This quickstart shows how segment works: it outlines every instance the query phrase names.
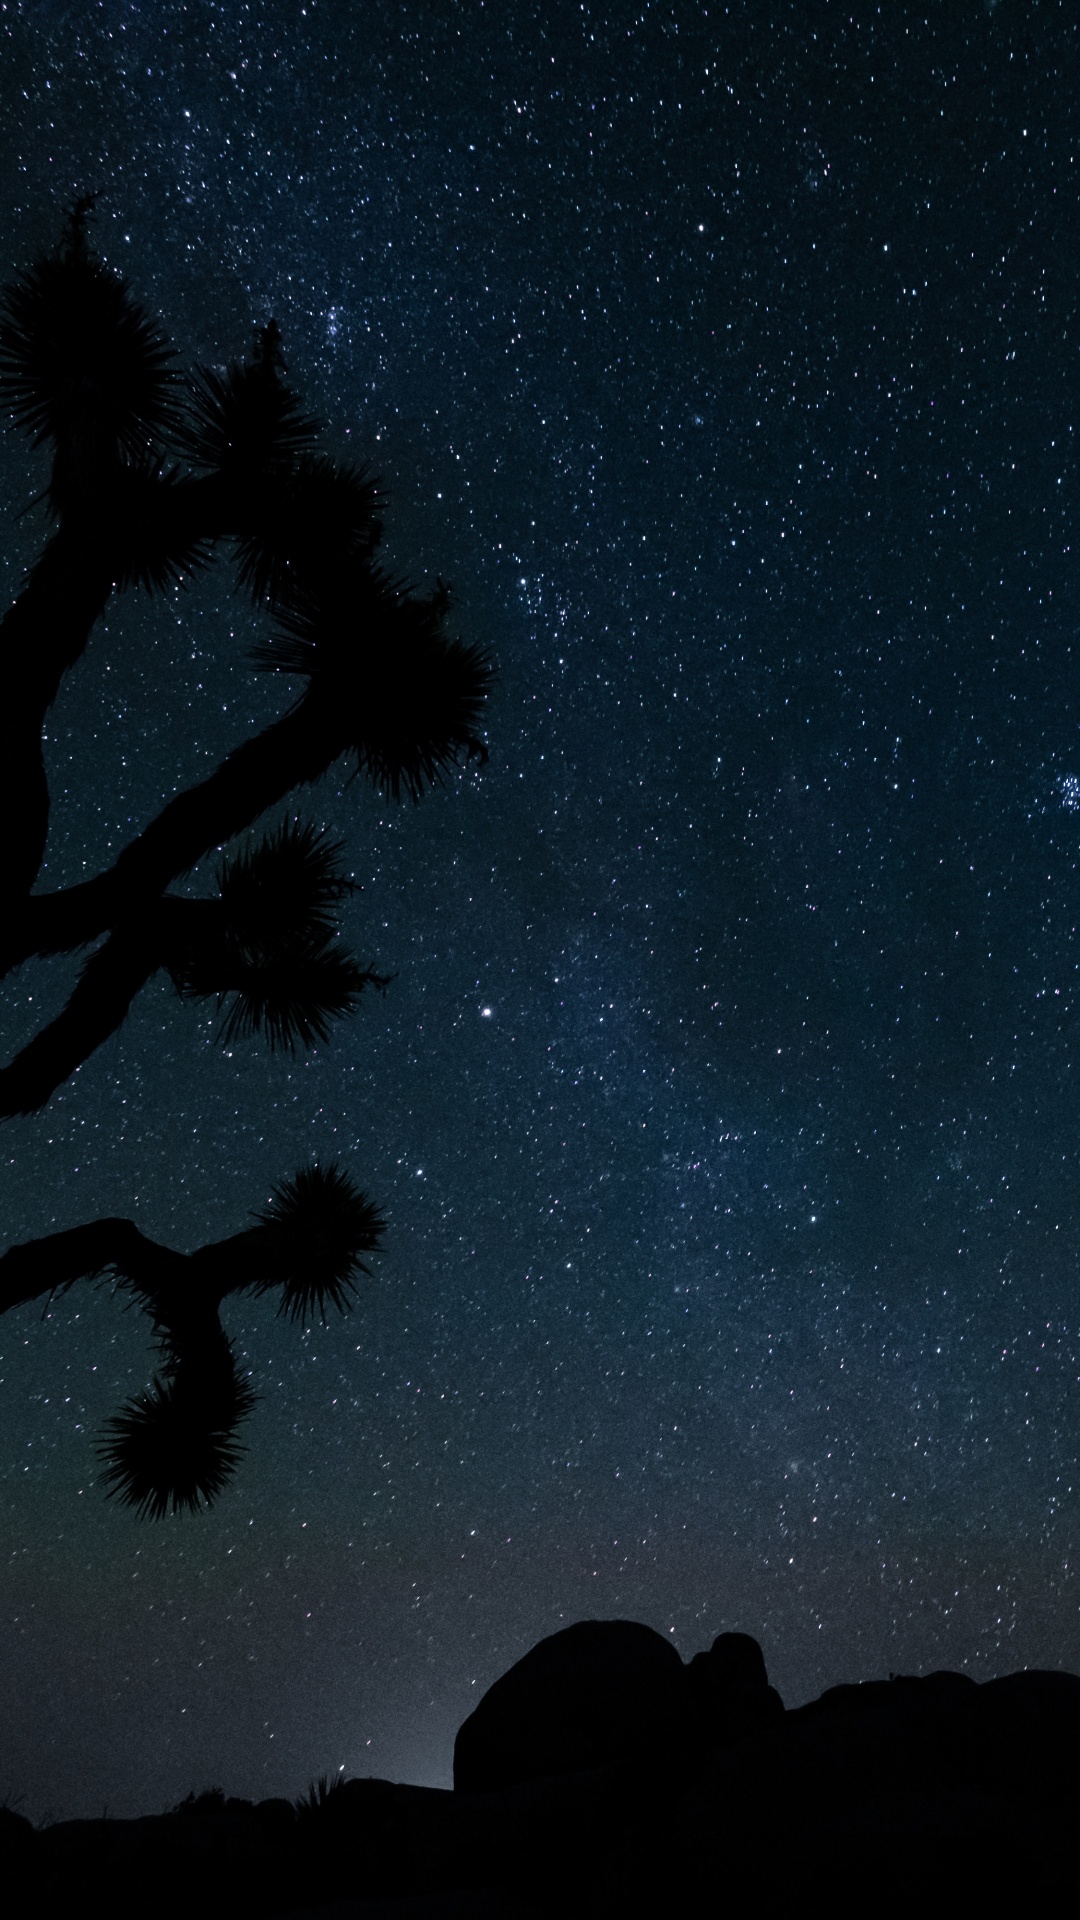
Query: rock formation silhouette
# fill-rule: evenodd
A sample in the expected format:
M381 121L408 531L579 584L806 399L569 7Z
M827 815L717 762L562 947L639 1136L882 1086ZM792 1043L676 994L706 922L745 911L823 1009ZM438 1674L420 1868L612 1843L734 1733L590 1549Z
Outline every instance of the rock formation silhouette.
M623 1762L633 1753L654 1770L669 1756L685 1757L712 1749L757 1730L783 1713L781 1697L769 1685L760 1643L744 1633L724 1633L686 1666L670 1642L649 1627L630 1621L584 1621L561 1630L539 1642L492 1685L459 1730L454 1750L454 1786L460 1793L493 1791L520 1782L579 1772Z
M526 1780L601 1767L636 1751L648 1762L686 1736L686 1673L676 1649L652 1628L630 1621L584 1621L543 1639L492 1685L459 1730L454 1749L454 1786L457 1791L485 1793Z
M1061 1672L1022 1672L981 1683L954 1672L835 1687L807 1705L786 1713L767 1682L761 1650L747 1635L723 1635L686 1666L663 1637L631 1622L583 1622L541 1642L491 1688L457 1737L466 1772L451 1792L368 1779L315 1788L300 1802L247 1802L208 1793L155 1820L64 1822L37 1833L11 1813L0 1821L0 1872L29 1890L27 1912L78 1912L102 1888L115 1920L140 1920L150 1903L158 1920L255 1920L274 1914L298 1920L650 1920L655 1916L740 1911L770 1914L817 1906L838 1914L1068 1912L1080 1889L1074 1830L1080 1774L1080 1677ZM709 1686L759 1704L757 1722L738 1726L730 1714L701 1739L697 1674L713 1662ZM564 1763L606 1745L612 1710L632 1725L635 1687L646 1715L615 1759L573 1771ZM654 1746L639 1735L658 1700L665 1742ZM543 1700L543 1676L565 1703L560 1715ZM564 1744L543 1744L558 1723Z

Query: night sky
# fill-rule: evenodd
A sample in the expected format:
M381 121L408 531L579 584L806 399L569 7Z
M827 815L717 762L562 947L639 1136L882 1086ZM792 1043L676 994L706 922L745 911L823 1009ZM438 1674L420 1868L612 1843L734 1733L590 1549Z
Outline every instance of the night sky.
M53 244L74 193L99 192L92 241L166 326L185 364L235 361L276 315L291 378L327 422L326 447L373 463L387 486L386 553L416 583L453 582L457 632L490 648L500 675L487 717L491 757L417 804L389 805L341 765L295 809L344 839L359 890L345 912L350 945L395 980L309 1058L216 1045L217 1019L158 984L41 1116L0 1129L0 1245L114 1213L184 1250L245 1227L275 1182L312 1158L340 1160L388 1214L388 1233L352 1315L306 1331L274 1318L272 1300L232 1300L226 1319L260 1395L239 1474L212 1511L154 1526L104 1500L95 1448L100 1422L153 1371L146 1320L90 1286L0 1320L3 1468L0 1794L33 1816L160 1811L194 1789L297 1794L320 1772L449 1783L453 1733L486 1686L541 1635L588 1615L646 1620L689 1656L726 1627L755 1633L789 1706L836 1682L955 1666L982 1679L1026 1665L1080 1667L1080 1138L1080 799L1077 116L1080 22L1069 3L961 0L942 6L543 0L228 0L11 0L0 8L0 266L5 277ZM95 873L177 791L287 704L294 689L250 666L264 623L235 596L225 559L175 595L115 597L49 720L54 819L43 886ZM10 432L0 454L4 603L42 541L42 460ZM5 984L0 1032L7 1059L71 983L68 961L33 965Z

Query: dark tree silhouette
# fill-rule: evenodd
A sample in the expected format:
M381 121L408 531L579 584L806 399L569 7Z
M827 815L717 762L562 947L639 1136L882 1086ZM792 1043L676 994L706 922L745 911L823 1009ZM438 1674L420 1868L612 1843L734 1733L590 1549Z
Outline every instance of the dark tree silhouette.
M297 1320L348 1306L363 1253L376 1249L384 1224L375 1208L341 1169L311 1167L280 1186L255 1226L184 1256L145 1237L129 1219L107 1218L16 1246L0 1258L0 1312L68 1289L76 1280L111 1275L151 1318L162 1356L161 1377L110 1420L103 1448L106 1484L125 1501L152 1517L213 1501L238 1459L237 1426L255 1403L218 1316L221 1302L229 1293L281 1291L280 1311Z
M249 363L181 378L164 334L88 246L89 197L76 203L57 250L18 276L0 299L0 408L49 455L49 477L40 497L53 527L0 631L5 697L0 707L0 900L0 976L36 957L90 950L66 1006L0 1072L0 1118L34 1113L123 1021L136 994L154 973L165 972L182 998L214 998L223 1009L222 1041L261 1034L272 1049L311 1048L384 977L360 965L340 942L336 910L351 885L341 865L342 845L289 820L219 861L214 897L190 898L168 888L346 755L386 796L418 798L464 757L487 757L477 734L492 674L484 653L448 633L449 595L442 583L424 595L379 565L381 495L373 475L318 451L318 425L286 382L280 333L273 322L260 333ZM53 892L34 893L48 834L49 798L42 743L47 713L113 592L162 592L209 564L224 546L232 553L236 587L269 617L255 666L296 677L300 690L285 715L231 751L208 778L174 797L95 879ZM313 1168L281 1187L259 1225L188 1257L153 1245L129 1222L109 1219L21 1245L0 1259L0 1311L89 1275L111 1274L150 1314L163 1351L162 1376L110 1424L106 1478L113 1491L154 1517L213 1500L237 1459L236 1428L252 1403L217 1315L225 1293L278 1286L291 1315L346 1306L360 1253L375 1248L382 1221L342 1171Z

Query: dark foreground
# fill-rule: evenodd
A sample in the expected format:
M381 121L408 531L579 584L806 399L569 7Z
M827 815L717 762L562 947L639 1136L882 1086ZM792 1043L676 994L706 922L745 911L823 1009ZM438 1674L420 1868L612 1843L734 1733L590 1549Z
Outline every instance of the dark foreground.
M109 1913L119 1920L255 1920L263 1914L339 1920L493 1917L690 1915L782 1911L808 1902L829 1912L1076 1911L1080 1888L1080 1678L1060 1672L1024 1672L983 1684L949 1673L832 1689L807 1707L729 1723L718 1746L695 1738L667 1751L642 1746L605 1765L481 1791L440 1791L367 1780L349 1780L304 1807L277 1800L254 1804L210 1794L164 1816L127 1821L70 1821L36 1831L12 1812L0 1815L4 1909L14 1917Z

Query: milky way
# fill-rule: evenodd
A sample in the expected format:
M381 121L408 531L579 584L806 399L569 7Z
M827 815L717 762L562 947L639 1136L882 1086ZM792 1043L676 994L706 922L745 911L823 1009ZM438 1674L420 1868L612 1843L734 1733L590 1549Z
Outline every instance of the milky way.
M310 1158L340 1159L388 1213L387 1240L351 1317L301 1331L249 1299L228 1320L260 1396L238 1478L211 1513L151 1527L102 1498L94 1434L154 1365L144 1325L90 1288L2 1320L4 1523L1 1792L33 1814L158 1811L194 1788L296 1793L322 1771L448 1782L453 1732L488 1683L542 1634L583 1615L647 1620L688 1655L729 1626L755 1633L789 1705L834 1682L907 1671L1080 1665L1077 1482L1080 1178L1075 1074L1080 822L1076 605L1077 23L1071 6L957 0L947 9L809 4L254 4L39 4L0 7L3 274L52 245L74 194L97 191L93 244L167 327L185 363L235 360L273 314L292 378L328 423L325 443L383 476L389 559L414 582L452 581L457 629L496 659L489 760L415 806L390 807L340 768L299 809L348 845L350 944L394 981L308 1059L215 1044L216 1022L160 986L40 1116L0 1135L1 1244L113 1212L181 1248L242 1228L276 1181ZM171 598L116 597L49 720L54 819L44 886L95 872L170 796L286 703L248 658L261 629L219 565ZM9 433L0 464L7 599L42 538L37 457ZM56 962L5 984L5 1058L53 1004L71 975Z

